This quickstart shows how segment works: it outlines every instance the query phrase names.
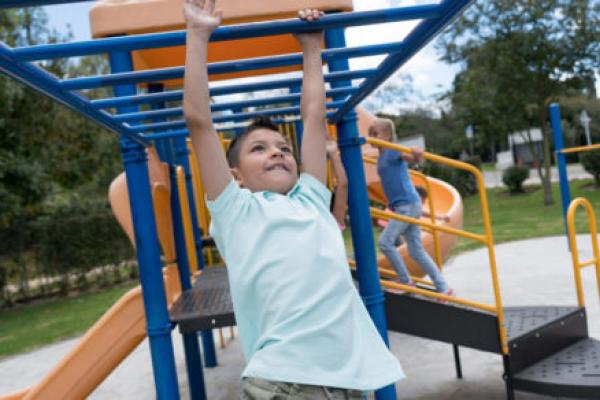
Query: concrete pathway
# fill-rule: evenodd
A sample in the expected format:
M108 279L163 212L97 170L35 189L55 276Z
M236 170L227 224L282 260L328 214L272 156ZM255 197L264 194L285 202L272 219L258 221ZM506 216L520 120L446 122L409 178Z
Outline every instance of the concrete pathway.
M502 179L502 171L495 170L493 171L483 171L485 186L489 188L504 186ZM585 171L581 164L569 164L567 167L567 172L569 180L582 179L591 179L593 176ZM536 169L530 169L530 177L523 183L526 185L542 184L540 180ZM552 182L559 182L558 171L556 167L552 167L551 172L551 178Z
M464 379L456 380L451 346L444 344L396 333L390 333L391 348L401 361L408 377L397 384L398 398L416 400L505 400L501 358L497 355L461 348ZM504 305L575 305L576 301L570 256L565 238L561 236L502 244L496 247L498 268ZM154 399L154 387L148 345L144 341L108 378L89 398L97 400L114 399ZM0 361L0 394L16 390L39 380L75 343L75 338L25 354ZM448 262L444 274L460 296L483 302L492 303L491 279L485 249L480 249L459 255ZM239 388L239 377L244 366L240 344L237 338L230 341L225 349L218 349L219 367L205 370L208 399L235 399ZM595 276L589 267L583 274L585 286L591 336L600 338L600 304L595 287ZM189 398L181 340L176 331L173 335L182 398ZM579 240L583 259L591 258L590 237L582 236ZM543 400L547 397L520 392L516 394L518 400Z

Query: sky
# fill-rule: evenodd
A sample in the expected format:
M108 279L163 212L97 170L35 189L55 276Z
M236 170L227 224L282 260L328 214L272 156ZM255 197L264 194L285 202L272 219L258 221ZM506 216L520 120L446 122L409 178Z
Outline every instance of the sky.
M442 62L438 61L439 55L436 51L432 42L405 64L400 73L410 75L416 93L408 98L407 103L392 104L386 111L395 112L399 108L434 107L435 99L441 93L450 89L454 76L458 70L458 66L450 66ZM88 15L94 2L83 2L64 5L57 5L44 7L48 14L50 26L62 32L67 32L69 26L76 40L87 40L91 38ZM347 46L353 46L398 41L404 37L417 22L410 22L392 23L352 28L347 29ZM355 11L361 11L393 7L435 3L435 0L354 0ZM354 59L350 60L352 68L367 68L377 66L384 56Z

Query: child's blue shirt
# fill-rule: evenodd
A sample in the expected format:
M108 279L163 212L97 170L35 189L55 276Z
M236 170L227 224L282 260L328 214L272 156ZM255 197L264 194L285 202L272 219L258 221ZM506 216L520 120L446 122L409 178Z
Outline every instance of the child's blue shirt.
M400 204L408 204L420 202L420 198L413 185L409 175L407 164L401 157L400 153L389 149L385 149L379 156L377 163L377 169L383 190L388 200L388 205L391 209Z
M404 377L400 364L387 348L371 320L351 279L343 241L338 225L329 210L330 193L324 185L309 174L302 174L297 183L286 195L270 192L253 192L240 188L233 180L215 200L207 202L212 218L210 232L227 265L235 314L247 363L242 377L255 377L270 380L362 390L373 390L390 384Z

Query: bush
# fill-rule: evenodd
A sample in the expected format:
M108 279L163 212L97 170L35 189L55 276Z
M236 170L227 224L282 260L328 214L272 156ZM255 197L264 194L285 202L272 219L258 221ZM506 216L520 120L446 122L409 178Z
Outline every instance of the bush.
M592 151L581 154L580 161L586 171L591 174L594 178L595 186L600 187L600 151Z
M474 194L478 192L477 182L475 176L469 172L460 169L452 168L442 164L426 161L421 165L421 170L424 174L444 181L456 188L461 195L461 196L466 197ZM478 159L468 159L467 162L479 168L477 164Z
M65 295L69 289L69 278L74 275L78 276L76 284L79 288L86 287L85 274L96 267L118 264L124 260L132 258L132 251L128 241L118 225L105 201L86 202L70 201L35 221L35 228L38 238L34 251L37 262L46 276L60 276L60 291Z
M525 166L512 166L503 171L502 180L504 184L508 187L511 194L523 192L523 183L529 176L529 168Z

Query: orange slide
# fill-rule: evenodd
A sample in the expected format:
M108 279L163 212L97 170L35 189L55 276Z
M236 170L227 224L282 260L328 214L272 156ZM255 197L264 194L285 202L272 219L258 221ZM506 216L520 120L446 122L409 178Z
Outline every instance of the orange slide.
M459 230L462 226L463 216L463 205L461 196L454 187L443 181L428 177L430 189L429 195L435 208L435 215L448 217L450 222L436 222ZM364 165L369 199L382 205L387 205L387 200L381 186L375 165L365 162ZM439 232L439 246L441 259L446 260L457 239L456 236ZM362 136L367 134L369 126L375 118L372 114L361 108L357 108L359 131ZM406 245L401 245L398 249L406 263L411 275L419 277L425 275L421 269L408 255ZM425 248L435 261L434 250L434 239L431 233L422 231L422 240ZM376 158L378 154L377 150L366 143L362 148L363 157ZM385 270L394 271L386 257L382 255L378 257L378 266ZM412 174L412 180L415 185L425 186L421 177ZM430 211L425 203L423 211ZM429 218L423 218L423 220L430 222Z

